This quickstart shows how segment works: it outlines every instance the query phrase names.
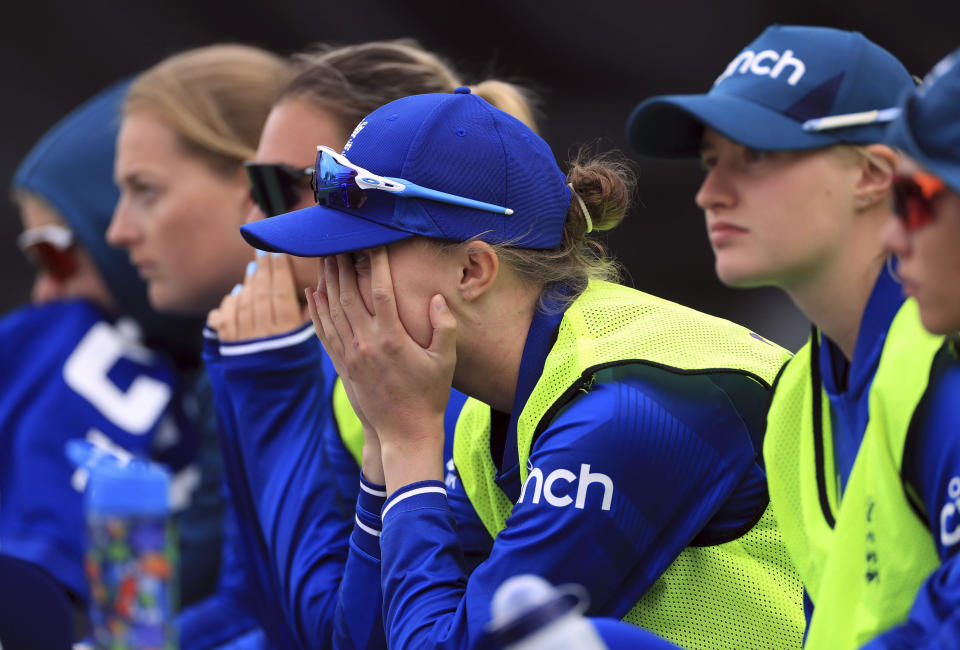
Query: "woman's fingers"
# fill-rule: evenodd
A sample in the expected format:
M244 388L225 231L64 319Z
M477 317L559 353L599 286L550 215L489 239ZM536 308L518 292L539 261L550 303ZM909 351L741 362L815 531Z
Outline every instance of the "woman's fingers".
M391 271L389 263L389 256L386 247L382 246L369 251L371 270L371 291L374 313L377 317L384 317L395 320L399 323Z
M325 336L321 322L317 311L316 300L314 297L314 290L310 288L305 288L304 292L307 304L306 308L318 338L322 341Z
M347 318L342 305L340 292L338 260L333 256L324 258L323 276L326 286L326 293L324 297L332 328L336 331L341 342L344 346L353 344L354 334L351 324ZM324 314L320 309L321 318ZM327 323L323 322L325 328Z
M241 291L237 294L236 311L237 335L242 339L255 338L255 320L253 300L253 293L248 286L253 276L256 269L256 262L250 262L247 266L245 274L244 286Z
M308 304L311 310L311 316L318 336L324 348L333 361L339 373L343 375L343 350L344 344L332 320L329 300L325 291L316 290L307 294ZM323 283L323 277L320 282Z
M244 293L250 293L251 303L251 314L250 321L254 327L247 338L256 338L275 333L273 325L276 320L272 312L272 302L271 298L272 286L272 268L269 254L261 254L258 250L258 256L253 273L248 272L246 280Z
M456 335L457 323L455 318L449 309L443 296L438 294L431 298L429 312L433 333L428 352L434 355L443 361L448 362L454 365L456 360Z
M355 267L352 256L348 254L340 254L336 256L338 272L338 285L341 303L348 318L353 326L363 323L371 315L365 304L360 291Z
M274 254L269 257L271 270L272 286L270 295L272 311L276 326L281 331L288 331L299 325L302 321L300 305L297 296L297 289L292 268L292 262L289 256L280 254Z
M233 341L237 340L237 322L236 318L237 298L241 285L236 285L232 293L224 297L219 308L216 310L217 314L216 325L211 321L211 327L216 330L221 341Z

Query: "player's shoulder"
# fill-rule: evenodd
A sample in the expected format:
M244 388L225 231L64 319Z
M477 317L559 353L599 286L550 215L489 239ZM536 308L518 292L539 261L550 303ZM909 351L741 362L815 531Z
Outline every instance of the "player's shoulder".
M37 373L52 372L68 358L92 327L102 323L110 327L109 316L94 304L80 299L20 307L0 318L0 363L8 370L13 368L22 373L28 368Z
M68 335L79 336L96 322L110 322L107 314L97 305L87 300L75 299L19 307L0 318L0 332L6 337L4 341L5 345L13 345L9 337L21 337L35 340L39 336L59 334L58 339L67 339Z
M960 358L950 346L946 345L938 354L926 393L918 408L921 413L934 418L937 422L937 426L960 421Z
M762 425L768 390L751 378L733 373L684 374L641 365L635 367L618 369L611 374L600 373L589 388L575 396L571 403L559 411L537 441L555 447L602 448L614 456L629 450L636 452L638 445L651 445L663 453L681 452L688 446L701 447L705 445L732 457L753 458L756 454L756 437ZM662 440L671 440L671 445L659 445Z
M123 319L115 322L94 304L83 301L64 301L19 309L0 320L1 361L7 372L0 379L5 400L0 405L2 422L27 419L41 423L56 421L75 424L75 434L81 436L92 426L112 437L117 434L143 435L155 429L166 413L177 391L177 373L164 355L141 345L135 325Z

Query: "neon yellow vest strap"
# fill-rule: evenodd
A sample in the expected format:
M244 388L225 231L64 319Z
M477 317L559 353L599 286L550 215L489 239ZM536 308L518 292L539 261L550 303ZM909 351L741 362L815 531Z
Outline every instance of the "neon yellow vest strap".
M914 511L902 486L901 467L904 445L912 416L927 386L931 363L943 339L924 332L915 302L909 299L900 310L891 325L869 395L869 421L842 499L838 492L827 396L817 378L817 340L812 340L791 360L777 384L769 415L764 449L771 500L792 558L815 605L808 633L806 648L855 649L906 619L921 583L939 563L927 525ZM815 400L819 402L819 422L815 421Z
M347 449L357 462L359 468L362 463L363 435L362 424L352 408L340 378L337 377L332 394L332 404L334 417L342 440Z

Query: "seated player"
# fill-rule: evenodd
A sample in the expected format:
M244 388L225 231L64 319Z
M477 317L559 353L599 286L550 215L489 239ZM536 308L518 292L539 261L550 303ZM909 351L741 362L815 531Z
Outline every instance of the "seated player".
M197 356L184 339L182 331L197 328L197 322L162 317L148 307L145 288L123 254L107 245L104 236L118 194L111 175L118 109L128 83L111 86L70 114L39 141L13 176L12 189L24 228L17 243L37 268L30 304L0 318L0 368L0 524L0 551L8 562L21 561L16 582L2 581L4 590L19 607L0 607L0 639L10 647L16 647L8 634L36 629L52 615L45 607L58 607L49 590L39 603L31 601L32 586L52 582L64 595L74 621L68 633L73 640L82 636L89 593L83 570L85 540L82 496L86 475L69 463L64 450L66 440L80 437L119 454L149 457L166 464L175 474L175 508L183 510L197 481L195 431L184 413L178 373ZM195 547L184 547L184 555L203 551Z

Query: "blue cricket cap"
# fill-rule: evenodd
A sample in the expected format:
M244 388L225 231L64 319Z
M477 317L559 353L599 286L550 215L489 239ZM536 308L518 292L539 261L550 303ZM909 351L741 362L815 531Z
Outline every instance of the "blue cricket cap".
M649 98L636 107L627 123L626 138L636 152L654 157L677 158L698 156L703 129L705 125L738 143L758 150L804 150L842 143L867 144L883 141L884 121L889 119L903 92L914 85L910 73L893 55L857 32L818 27L772 25L742 51L724 69L708 93L697 95L669 95ZM855 114L864 114L850 121Z
M318 205L248 224L240 229L245 240L256 248L307 257L323 256L381 246L415 236L451 241L479 240L535 249L553 248L560 245L572 194L548 144L520 121L469 92L465 87L448 94L422 94L399 99L380 107L360 122L342 153L352 163L381 176L399 178L427 188L509 208L514 213L505 215L428 200L397 197L385 191L366 190L367 201L358 209Z
M888 143L902 150L929 171L937 176L955 192L960 193L960 49L957 49L934 67L915 91L905 96L899 117L890 125L886 139Z

